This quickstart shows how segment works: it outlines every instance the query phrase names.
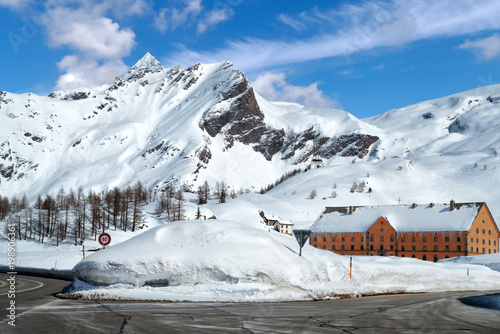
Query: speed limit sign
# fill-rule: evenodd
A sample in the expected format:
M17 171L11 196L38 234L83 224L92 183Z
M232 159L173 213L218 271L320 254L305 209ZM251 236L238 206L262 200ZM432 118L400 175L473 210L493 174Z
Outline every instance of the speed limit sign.
M111 236L107 233L101 233L98 239L99 243L103 246L108 246L111 241Z

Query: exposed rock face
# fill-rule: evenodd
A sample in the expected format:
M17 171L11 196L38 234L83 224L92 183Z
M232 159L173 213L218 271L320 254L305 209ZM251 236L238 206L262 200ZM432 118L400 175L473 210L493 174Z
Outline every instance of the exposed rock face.
M201 129L206 131L212 137L223 134L227 147L232 147L235 141L248 145L252 145L254 150L264 155L267 160L271 160L274 155L281 152L283 161L295 156L296 152L305 148L309 141L314 141L315 145L301 156L296 158L295 164L307 161L313 153L318 153L324 158L328 159L338 154L342 156L355 156L361 159L367 154L371 145L376 142L379 138L375 136L360 134L344 135L337 138L333 138L322 136L316 125L312 125L305 131L301 133L286 133L284 129L275 129L265 124L265 117L260 108L247 79L243 77L243 79L222 94L219 103L205 113L199 125ZM226 111L221 108L222 101L230 104Z
M205 113L199 125L202 130L206 130L209 135L214 137L218 134L223 134L228 147L232 147L235 140L247 144L258 143L266 129L264 121L264 116L256 100L253 90L250 86L246 78L222 94L219 103ZM231 104L228 109L222 112L219 108L221 102L227 102Z

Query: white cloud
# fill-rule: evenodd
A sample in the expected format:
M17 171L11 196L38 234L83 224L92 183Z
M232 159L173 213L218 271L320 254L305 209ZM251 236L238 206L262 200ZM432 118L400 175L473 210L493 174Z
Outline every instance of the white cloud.
M101 64L94 60L90 59L83 59L74 55L70 55L63 58L58 64L59 69L66 73L60 76L57 82L56 89L67 89L79 87L95 87L105 83L111 83L117 74L126 72L128 68L120 59L112 60L108 60Z
M337 11L330 10L322 14L316 9L308 13L301 13L288 23L293 27L300 28L300 24L316 25L318 33L307 39L294 38L275 40L270 40L251 38L228 42L226 46L215 51L195 52L191 50L183 50L171 56L166 62L186 66L198 62L216 62L228 58L239 68L245 71L259 71L267 68L329 57L348 57L354 53L381 47L393 47L424 39L464 35L491 29L500 29L500 1L494 0L461 1L449 0L428 0L382 1L378 0L365 2L360 5L343 5ZM290 16L281 16L281 22L288 20Z
M72 54L63 58L58 64L59 69L64 72L57 81L56 89L66 89L76 87L91 87L111 82L115 76L121 74L127 70L127 66L123 63L122 58L129 55L135 45L135 34L131 29L122 27L110 17L118 17L142 15L149 9L147 0L106 0L102 1L92 0L88 1L72 0L47 0L46 5L47 11L39 19L46 28L48 44L52 47L66 47L70 49Z
M92 57L96 59L113 59L120 58L129 54L135 44L135 35L132 30L120 28L119 24L106 17L94 17L81 10L75 10L63 8L57 8L49 13L50 17L46 22L49 40L49 45L54 47L67 46Z
M13 9L19 9L24 7L32 1L33 0L0 0L0 6L2 6Z
M174 30L185 24L187 21L192 19L197 16L201 12L202 8L201 4L202 0L183 0L184 7L180 9L175 7L167 8L162 8L157 16L154 21L154 25L160 32L164 32L169 29Z
M232 9L224 8L225 9L215 10L208 12L205 18L199 22L197 27L198 33L201 33L210 28L216 25L221 22L228 20L234 15L234 11Z
M472 49L477 51L483 58L487 59L491 59L500 55L500 38L497 33L492 36L474 41L468 41L464 43L459 46L460 49Z
M318 83L313 83L308 86L295 86L287 83L285 73L267 73L258 76L252 83L254 90L265 98L271 101L275 101L296 102L309 107L318 107L339 108L341 107L338 102L325 96L322 91L318 89Z

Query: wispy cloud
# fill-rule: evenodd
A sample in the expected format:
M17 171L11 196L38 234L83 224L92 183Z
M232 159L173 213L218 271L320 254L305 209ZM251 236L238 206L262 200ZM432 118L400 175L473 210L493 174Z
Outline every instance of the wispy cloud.
M226 46L217 50L205 51L183 50L170 56L166 61L171 64L187 65L197 62L215 62L226 59L231 60L239 68L246 71L260 71L266 68L331 57L348 57L352 54L376 48L400 46L419 40L442 37L460 36L487 30L500 28L500 2L495 0L460 1L450 0L410 0L402 1L395 0L391 1L370 1L357 5L343 5L337 10L328 10L327 14L300 14L295 17L285 16L278 18L283 23L287 22L293 29L298 29L303 25L312 24L313 20L323 23L325 27L321 29L321 33L305 39L291 39L269 40L254 38L247 38L227 42Z
M0 0L0 7L5 7L13 9L21 9L33 1L31 0Z
M307 86L297 86L290 84L286 81L286 74L282 73L267 73L260 75L252 82L252 86L258 94L271 101L279 101L296 102L306 106L315 107L320 107L339 108L341 107L337 101L325 96L323 92L318 89L318 83L313 83Z
M199 22L197 28L198 33L201 33L214 26L233 17L234 13L233 9L228 8L224 8L219 10L213 10L207 13L204 19Z
M464 43L459 46L460 49L472 49L478 52L480 56L486 59L491 59L496 57L500 55L500 36L497 35L499 34L495 34L486 38L480 39L473 41L468 41Z
M183 0L181 8L178 8L173 6L162 8L155 19L154 25L160 32L164 32L168 30L174 30L180 27L190 20L197 16L202 10L202 5L201 7L202 0Z

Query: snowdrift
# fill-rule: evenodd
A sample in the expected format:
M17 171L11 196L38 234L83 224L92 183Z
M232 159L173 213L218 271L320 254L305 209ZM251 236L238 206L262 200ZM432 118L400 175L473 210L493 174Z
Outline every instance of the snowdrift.
M500 289L500 274L485 267L472 265L433 263L406 258L353 257L353 277L349 278L349 258L305 245L302 258L298 256L298 246L294 238L271 231L245 226L227 221L185 221L159 226L129 240L89 256L73 267L77 278L68 292L67 296L80 298L212 301L272 301L318 299L334 297L340 295L361 295L378 293Z

